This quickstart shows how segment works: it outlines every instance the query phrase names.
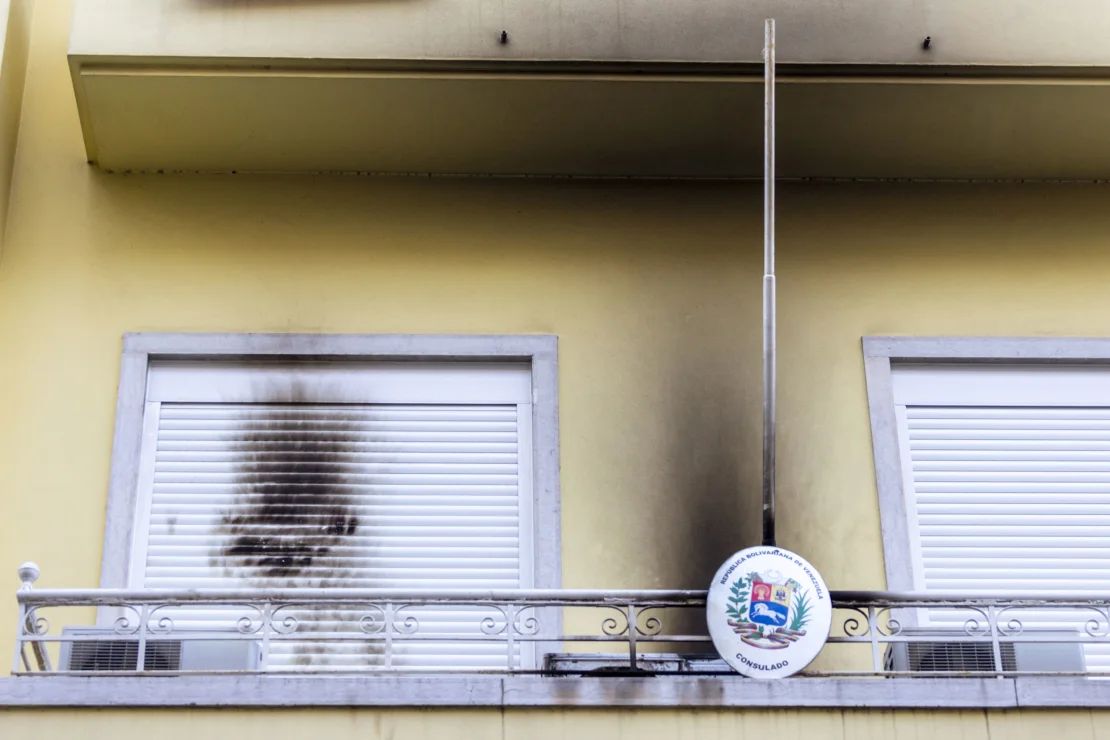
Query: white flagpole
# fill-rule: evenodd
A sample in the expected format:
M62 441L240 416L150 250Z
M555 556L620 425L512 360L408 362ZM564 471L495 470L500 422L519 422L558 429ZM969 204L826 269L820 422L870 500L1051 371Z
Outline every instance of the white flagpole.
M764 66L764 263L763 290L763 478L762 483L763 505L763 545L774 545L776 541L775 530L776 447L776 296L775 271L775 19L767 19L765 23Z

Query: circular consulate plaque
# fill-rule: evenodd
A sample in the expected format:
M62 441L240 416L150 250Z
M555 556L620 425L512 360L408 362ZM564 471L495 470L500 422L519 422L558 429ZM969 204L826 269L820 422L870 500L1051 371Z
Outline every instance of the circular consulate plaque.
M766 679L787 677L801 671L818 655L828 638L832 619L832 607L828 588L818 572L803 558L785 549L769 546L761 546L741 550L729 558L718 570L710 586L707 602L707 619L710 637L722 658L738 672L748 677Z

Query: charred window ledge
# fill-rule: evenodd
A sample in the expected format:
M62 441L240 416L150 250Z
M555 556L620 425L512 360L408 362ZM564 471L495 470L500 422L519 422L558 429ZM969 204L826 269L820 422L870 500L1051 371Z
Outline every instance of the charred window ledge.
M421 676L299 677L253 676L123 677L36 676L0 679L0 707L275 707L298 706L389 707L617 707L760 708L771 707L914 708L1001 708L1110 707L1110 692L1102 681L1079 677L850 679L834 678L796 678L777 681L759 681L735 677L669 677L635 678L505 676Z

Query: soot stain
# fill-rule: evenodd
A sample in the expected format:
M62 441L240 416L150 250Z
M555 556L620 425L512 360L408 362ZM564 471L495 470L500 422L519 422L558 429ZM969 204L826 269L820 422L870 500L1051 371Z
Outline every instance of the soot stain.
M354 470L350 458L357 450L356 435L340 431L349 417L341 412L315 412L309 419L296 410L296 398L304 394L294 392L292 405L287 397L275 402L281 406L262 407L241 425L236 443L238 453L234 480L236 505L223 513L219 523L221 550L217 555L226 572L264 580L279 579L286 585L326 585L329 580L348 574L351 564L335 550L356 533L361 522L349 487Z
M349 553L355 552L353 539L362 524L354 491L359 470L355 461L366 439L352 423L361 420L358 412L314 410L310 418L297 408L310 400L302 388L296 386L265 394L268 398L239 426L235 441L234 506L223 512L217 526L221 545L210 559L228 575L260 587L326 587L346 584L357 571L359 564ZM347 665L353 649L365 664L382 663L381 645L371 641L361 644L328 641L327 634L357 632L360 615L343 609L307 605L284 612L297 621L297 631L306 635L305 641L286 642L292 666Z

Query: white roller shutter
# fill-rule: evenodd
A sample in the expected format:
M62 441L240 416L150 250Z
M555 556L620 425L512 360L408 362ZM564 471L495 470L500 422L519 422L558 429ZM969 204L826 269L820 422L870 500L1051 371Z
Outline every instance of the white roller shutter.
M1098 367L998 366L894 366L894 390L916 588L983 596L1013 592L1064 595L1110 590L1110 369ZM1026 626L1067 626L1080 629L1095 614L1078 612L1068 615L1045 612L1022 616ZM1110 648L1101 645L1085 648L1089 670L1110 671Z
M398 365L257 367L153 366L149 386L136 539L132 562L132 585L157 588L316 587L505 589L531 586L531 410L527 367ZM298 633L313 637L311 641L274 641L270 661L275 667L348 668L383 664L380 645L359 638L360 613L330 612L301 605L282 612L299 620ZM397 644L393 668L503 667L507 662L505 646L492 642L445 640ZM417 619L420 635L480 635L481 611L422 607L404 610L397 617ZM176 628L231 625L241 612L193 611L173 613Z

